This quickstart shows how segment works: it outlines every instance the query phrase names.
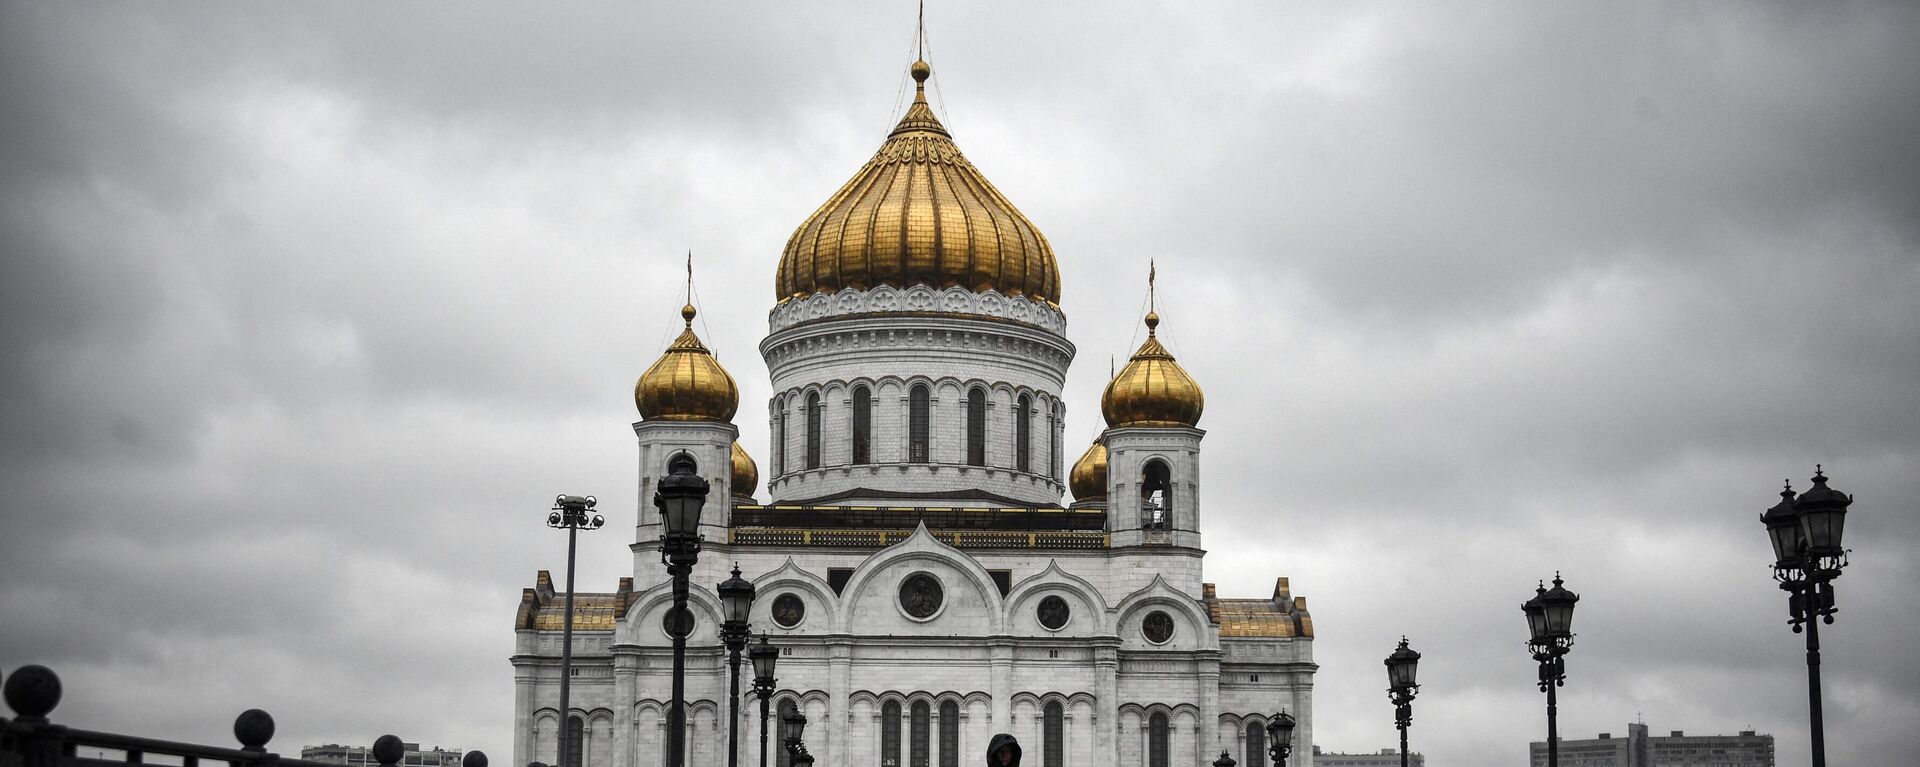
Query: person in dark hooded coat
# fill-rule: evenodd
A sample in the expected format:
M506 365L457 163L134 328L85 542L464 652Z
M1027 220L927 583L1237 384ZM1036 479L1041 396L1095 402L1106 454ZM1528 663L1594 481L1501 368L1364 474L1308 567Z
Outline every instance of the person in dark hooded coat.
M1021 760L1021 748L1014 736L1006 733L993 735L987 750L987 767L1019 767Z

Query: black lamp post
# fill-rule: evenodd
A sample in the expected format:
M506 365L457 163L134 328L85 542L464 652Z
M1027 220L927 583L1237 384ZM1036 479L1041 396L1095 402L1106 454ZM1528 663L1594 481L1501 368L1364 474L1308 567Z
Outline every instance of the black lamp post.
M780 653L780 649L769 644L767 637L764 633L760 638L760 642L749 650L749 657L754 670L753 689L760 699L760 767L766 767L768 754L767 746L770 700L776 685L775 669Z
M1557 708L1556 687L1565 685L1564 657L1570 651L1574 636L1570 630L1572 615L1579 596L1563 588L1561 576L1557 572L1551 591L1542 585L1537 588L1536 596L1521 605L1530 629L1529 647L1539 665L1539 688L1547 694L1548 750L1548 767L1557 767Z
M1220 757L1212 763L1213 767L1236 767L1237 763L1231 756L1229 751L1223 751Z
M1847 507L1854 501L1851 496L1828 487L1823 471L1817 465L1813 488L1795 498L1790 485L1781 492L1782 501L1760 516L1766 526L1777 558L1773 568L1781 589L1789 592L1790 625L1795 633L1806 633L1812 760L1814 767L1825 766L1823 718L1820 689L1818 624L1833 624L1836 607L1832 583L1848 563L1848 554L1841 541Z
M577 532L582 529L593 530L602 527L605 519L600 515L591 513L598 501L594 496L578 496L561 494L557 496L547 520L549 527L568 530L568 544L566 588L564 603L562 663L559 707L562 719L558 735L556 761L564 767L574 767L567 758L570 709L570 691L572 636L574 609L574 574Z
M1284 767L1292 749L1293 732L1296 724L1295 719L1283 710L1270 719L1266 729L1269 743L1269 756L1272 760L1274 767Z
M732 577L720 584L717 589L724 616L720 634L729 654L730 683L728 767L738 767L737 753L739 685L741 656L749 640L749 614L756 590L754 584L742 578L737 562L732 571Z
M692 456L681 452L668 460L668 475L659 480L653 502L663 516L662 559L672 580L673 604L670 621L673 649L672 699L669 714L668 767L685 767L685 661L686 639L692 628L692 620L687 608L690 574L700 549L699 519L711 485L696 474L697 465Z
M1411 703L1416 695L1419 687L1416 683L1417 664L1422 654L1411 649L1404 635L1398 646L1384 661L1388 674L1390 686L1388 690L1391 702L1396 706L1396 725L1400 733L1401 767L1408 767L1408 731L1411 721Z
M795 767L808 767L814 762L813 757L808 753L804 742L803 733L808 721L806 716L796 710L793 714L783 715L782 720L789 734L786 739L785 746L791 757L791 764Z

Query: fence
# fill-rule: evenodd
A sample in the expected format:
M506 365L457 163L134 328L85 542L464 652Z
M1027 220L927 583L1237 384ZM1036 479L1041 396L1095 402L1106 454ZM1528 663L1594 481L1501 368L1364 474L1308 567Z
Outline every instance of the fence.
M161 763L192 767L212 767L206 763L223 763L229 767L340 767L331 763L282 757L265 749L276 729L272 716L259 708L243 711L232 725L239 749L77 729L52 723L47 717L60 702L62 690L58 675L44 666L31 665L18 668L4 680L4 700L15 715L12 719L0 718L0 767L122 767L147 764L152 757L161 757ZM390 734L377 738L371 752L383 767L397 767L406 752L401 738ZM487 767L487 756L478 750L466 752L461 767ZM82 750L120 753L119 758L81 755Z

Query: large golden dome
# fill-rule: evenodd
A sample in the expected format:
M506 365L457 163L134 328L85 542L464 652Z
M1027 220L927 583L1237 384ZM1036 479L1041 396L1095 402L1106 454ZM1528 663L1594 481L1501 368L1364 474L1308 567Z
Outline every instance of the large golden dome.
M1106 498L1109 461L1108 449L1100 438L1096 437L1092 444L1073 466L1069 476L1069 486L1076 501L1098 500Z
M1150 311L1144 319L1150 336L1107 386L1102 397L1102 414L1110 427L1133 425L1144 426L1195 426L1203 411L1204 397L1200 387L1158 340L1156 334L1159 316Z
M737 408L739 395L736 382L715 359L690 328L696 311L690 304L681 311L686 327L660 358L637 381L634 392L635 402L643 420L711 421L730 422Z
M958 285L977 292L991 290L1057 304L1060 295L1058 266L1046 238L962 154L928 105L923 88L931 69L918 60L912 68L917 97L874 157L794 232L786 244L776 277L776 299L780 301L848 288L865 289L880 285L907 287L922 283L938 288Z
M752 499L758 485L759 477L756 463L736 440L731 447L731 494L742 499Z

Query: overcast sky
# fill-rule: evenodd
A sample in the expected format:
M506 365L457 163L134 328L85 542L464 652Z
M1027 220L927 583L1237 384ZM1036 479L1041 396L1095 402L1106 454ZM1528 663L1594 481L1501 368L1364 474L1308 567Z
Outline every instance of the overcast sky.
M1655 732L1772 732L1782 765L1807 760L1805 669L1756 515L1824 462L1837 488L1857 494L1837 624L1824 631L1828 748L1834 765L1909 764L1920 710L1920 471L1920 9L1910 3L933 4L928 10L935 104L968 157L1052 239L1077 359L1068 383L1070 457L1095 433L1108 359L1138 344L1148 259L1158 260L1163 338L1207 392L1202 497L1208 576L1225 596L1264 597L1284 574L1316 618L1315 736L1326 750L1369 751L1396 744L1381 662L1403 632L1425 656L1412 742L1436 766L1520 766L1545 723L1518 605L1558 568L1581 598L1559 721L1566 737L1591 737L1642 717ZM255 705L276 714L278 751L397 733L409 741L511 754L511 616L538 568L563 569L566 541L543 524L554 493L596 493L612 518L582 543L581 590L608 591L633 565L626 545L637 502L631 385L677 331L684 252L695 252L700 332L742 384L741 441L766 466L766 368L758 357L779 253L791 230L870 157L904 105L915 15L909 2L807 4L9 3L0 6L0 509L0 673L41 662L63 674L68 698L53 718L77 726L229 744L232 716Z

